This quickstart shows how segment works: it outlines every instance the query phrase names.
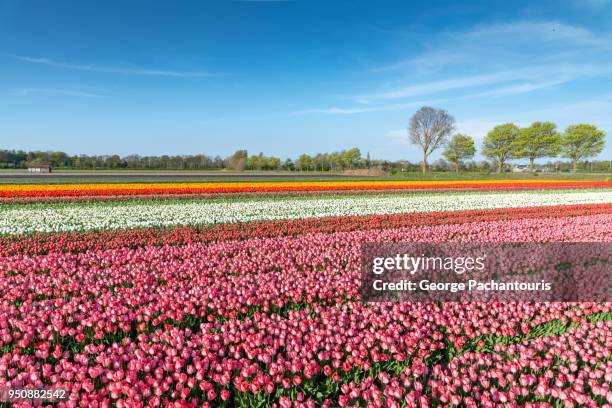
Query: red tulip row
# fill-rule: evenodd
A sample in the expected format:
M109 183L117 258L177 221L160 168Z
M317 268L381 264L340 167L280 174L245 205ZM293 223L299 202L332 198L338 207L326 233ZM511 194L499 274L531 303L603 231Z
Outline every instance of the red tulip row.
M612 213L612 204L589 204L583 205L535 207L420 213L322 218L255 222L243 224L221 224L210 226L180 226L163 229L154 228L114 231L102 231L67 233L39 233L26 236L0 236L0 256L7 256L15 254L43 254L51 252L77 252L149 245L157 246L166 245L182 245L190 243L283 236L295 236L317 232L331 233L361 230L372 230L418 226L429 226L500 220L514 220L551 217L565 217Z
M335 184L325 185L321 184L287 185L271 182L267 185L263 183L254 185L243 185L239 183L233 187L230 183L220 183L219 187L210 185L203 187L156 187L152 182L151 187L143 188L131 188L126 184L121 185L126 187L110 187L106 185L99 188L79 188L79 185L62 185L52 189L38 188L34 185L20 186L16 188L0 189L0 197L10 198L25 197L61 197L94 196L167 195L212 194L267 192L277 193L317 191L380 191L397 190L408 191L431 190L490 190L498 191L503 190L559 188L612 188L612 182L600 181L560 181L524 182L520 181L510 183L493 181L484 183L480 182L453 182L432 184L424 182L423 184L413 183L407 184L400 181L396 184L375 184L366 182L360 183Z

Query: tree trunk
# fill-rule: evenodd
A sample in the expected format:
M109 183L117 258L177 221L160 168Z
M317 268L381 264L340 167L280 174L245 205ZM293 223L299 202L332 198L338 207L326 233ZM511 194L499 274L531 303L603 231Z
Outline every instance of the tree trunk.
M456 161L455 163L456 169L456 173L459 173L459 161Z
M426 152L424 152L423 156L422 169L422 173L426 173L428 168L427 162L427 158L428 156Z
M577 161L576 159L572 159L572 169L575 174L577 170Z
M502 173L504 165L504 161L500 160L498 163L498 173Z
M533 173L535 173L535 162L534 164L535 159L534 158L530 158L530 171Z

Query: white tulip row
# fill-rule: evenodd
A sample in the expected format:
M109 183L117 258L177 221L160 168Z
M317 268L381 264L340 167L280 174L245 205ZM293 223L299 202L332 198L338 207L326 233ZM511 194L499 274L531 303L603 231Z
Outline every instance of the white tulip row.
M80 204L75 203L46 208L38 206L0 209L0 234L11 234L41 232L61 232L110 229L126 229L159 226L211 224L303 218L444 211L558 205L612 203L612 191L564 191L512 192L404 195L390 196L336 196L332 198L323 198L220 201L151 202L140 204L121 203L110 205Z

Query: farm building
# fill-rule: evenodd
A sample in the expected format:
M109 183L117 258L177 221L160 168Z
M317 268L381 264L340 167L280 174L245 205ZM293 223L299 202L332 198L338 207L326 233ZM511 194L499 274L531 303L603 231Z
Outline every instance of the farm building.
M51 166L46 164L42 164L44 165L31 165L27 167L28 172L37 173L51 173Z

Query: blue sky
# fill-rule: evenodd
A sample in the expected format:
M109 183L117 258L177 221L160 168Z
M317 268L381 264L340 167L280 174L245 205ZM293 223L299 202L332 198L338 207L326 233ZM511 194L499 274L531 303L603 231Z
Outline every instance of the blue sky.
M524 126L535 120L552 120L562 128L572 123L591 122L612 135L612 0L561 0L557 2L325 1L202 1L184 2L108 1L100 2L66 1L47 2L0 0L0 148L39 150L63 150L73 154L194 154L227 155L239 148L285 157L356 147L376 158L420 160L419 150L407 142L406 127L411 115L423 104L446 109L456 118L458 131L473 135L478 143L490 128L508 121ZM612 136L601 158L612 158Z

